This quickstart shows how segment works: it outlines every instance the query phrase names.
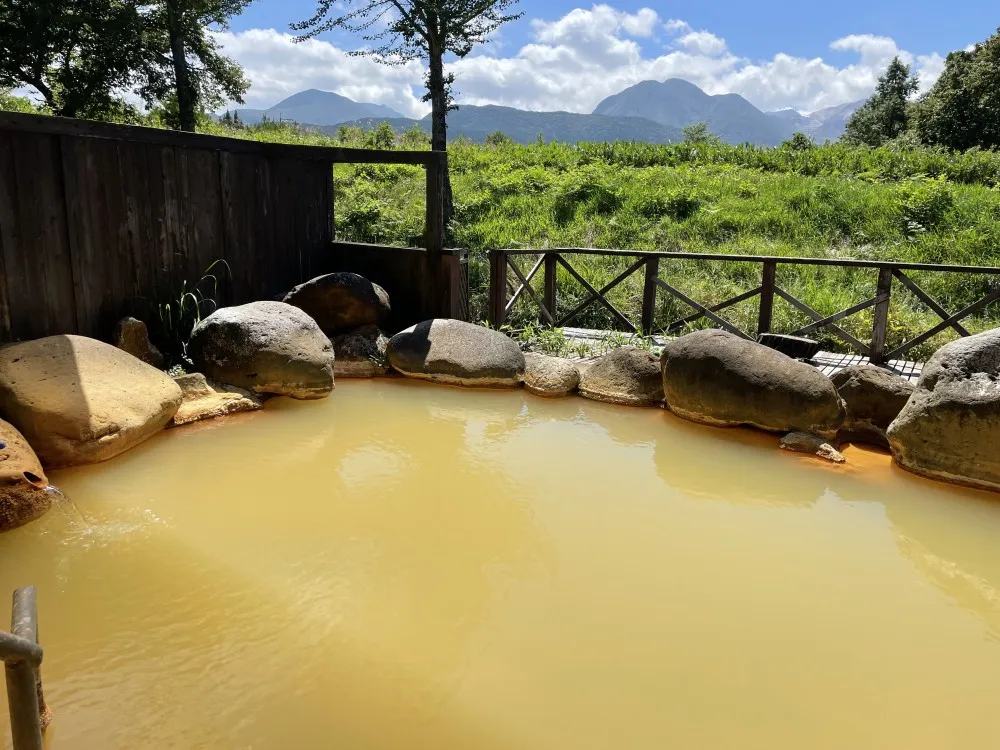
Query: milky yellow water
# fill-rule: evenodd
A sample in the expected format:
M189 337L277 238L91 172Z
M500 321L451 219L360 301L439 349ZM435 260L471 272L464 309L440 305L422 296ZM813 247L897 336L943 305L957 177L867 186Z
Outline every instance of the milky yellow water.
M92 525L88 530L60 511L0 539L0 587L6 619L9 590L28 582L38 585L46 691L55 715L47 746L60 749L161 748L412 748L416 750L634 750L676 748L758 748L770 750L1000 748L1000 498L926 482L891 468L886 457L853 449L846 470L776 450L776 437L693 426L663 412L601 405L578 399L547 401L519 392L469 392L424 383L344 382L325 403L271 402L263 413L167 432L111 463L54 474Z

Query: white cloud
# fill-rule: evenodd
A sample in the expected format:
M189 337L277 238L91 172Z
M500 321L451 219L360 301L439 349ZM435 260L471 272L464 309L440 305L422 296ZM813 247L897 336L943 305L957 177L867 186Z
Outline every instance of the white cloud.
M897 54L915 67L925 91L940 74L945 60L936 52L913 53L900 49L892 38L867 34L853 34L832 41L831 51L856 56L855 61L840 65L820 57L804 58L777 52L771 59L753 60L740 56L710 30L697 30L681 19L662 20L651 7L628 13L603 3L587 8L577 8L554 20L535 19L531 23L533 39L516 51L494 45L448 67L457 75L456 90L459 101L471 104L499 104L537 110L591 111L600 100L642 80L681 77L713 94L736 92L764 110L793 107L804 112L865 98L892 57ZM314 40L296 45L289 34L260 29L218 36L226 52L243 64L252 83L247 106L267 106L292 93L309 87L334 91L357 100L383 103L413 117L425 114L428 106L420 101L423 70L419 62L391 68L367 58L355 57L325 41Z

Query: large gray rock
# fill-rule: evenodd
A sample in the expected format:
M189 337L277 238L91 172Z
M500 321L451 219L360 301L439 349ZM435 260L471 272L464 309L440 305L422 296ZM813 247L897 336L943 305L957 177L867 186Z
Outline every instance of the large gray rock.
M25 524L42 516L52 505L52 494L48 489L48 481L37 457L26 440L16 428L0 419L0 532L7 531Z
M213 380L234 385L255 393L283 395L299 399L316 399L328 396L334 388L334 354L332 344L313 319L300 309L282 302L262 301L234 307L222 308L204 319L194 328L188 347L188 354L199 370Z
M579 370L573 363L565 359L536 353L527 353L525 357L526 367L524 377L525 388L530 392L540 396L555 397L567 396L576 391L581 378Z
M996 490L1000 489L1000 356L1000 328L955 341L939 349L924 366L913 395L886 432L894 458L899 465L918 474L967 485Z
M387 345L389 340L375 326L371 325L332 338L335 355L334 373L336 377L355 378L368 378L384 376L388 373Z
M884 369L867 365L847 367L830 377L846 406L847 416L840 430L839 439L845 441L867 442L889 447L886 430L903 409L915 389L910 381Z
M487 328L452 319L434 319L413 326L393 336L386 347L390 366L405 376L456 385L487 387L515 387L520 384L525 368L525 357L515 342L503 334Z
M139 444L163 428L175 414L181 402L181 389L166 374L114 346L89 338L69 335L51 337L0 347L0 414L15 426L31 444L44 466L51 468L98 462L111 458Z
M834 438L845 416L845 409L832 382L817 369L774 350L724 331L704 329L673 340L665 346L661 359L664 393L669 408L680 416L701 423L722 426L748 425L775 432L807 432L829 439Z
M174 378L175 382L180 386L183 396L183 401L172 421L172 426L179 426L191 423L244 412L259 410L264 407L260 398L243 389L209 380L202 373L193 373Z
M318 277L299 285L286 295L283 301L300 308L313 318L324 332L331 336L348 332L356 328L383 323L390 312L389 298L384 289L355 273L339 272Z
M656 357L648 352L634 347L622 347L611 352L592 364L582 375L579 386L580 394L587 398L610 403L634 406L652 406L662 403L664 396L661 375Z

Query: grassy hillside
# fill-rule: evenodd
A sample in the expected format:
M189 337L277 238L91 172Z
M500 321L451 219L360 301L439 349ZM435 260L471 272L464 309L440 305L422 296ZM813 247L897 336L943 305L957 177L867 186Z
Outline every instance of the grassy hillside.
M612 144L476 145L458 140L449 151L456 206L450 242L470 249L473 315L484 318L488 280L486 253L489 248L583 246L614 248L703 251L765 255L882 259L995 266L1000 242L1000 155L988 151L955 155L928 149L858 149L835 144L807 149L677 145ZM423 230L423 170L407 166L341 166L336 167L337 230L342 238L390 243L417 243ZM823 313L829 314L874 295L875 275L871 270L780 268L778 283ZM678 260L660 267L664 278L704 304L719 301L759 284L754 266ZM991 278L917 273L914 278L953 312L986 293ZM894 294L890 348L940 320L906 293ZM374 144L380 135L349 129L336 138L273 126L236 131L242 137L288 142ZM574 264L597 287L612 279L629 261L578 256ZM641 275L615 290L614 300L631 318L638 319L641 296ZM560 310L569 310L586 295L569 276L559 276ZM753 299L724 313L747 331L754 327L757 303ZM775 312L775 327L790 330L809 321L779 300ZM661 293L657 321L662 325L691 311ZM864 340L870 335L871 314L868 310L847 320L842 326ZM610 328L610 317L595 305L576 325ZM424 135L410 132L399 139L399 147L426 148ZM534 314L527 298L515 310L514 322L524 323ZM914 352L922 357L954 336L944 333ZM999 310L966 325L974 330L992 326L1000 316Z

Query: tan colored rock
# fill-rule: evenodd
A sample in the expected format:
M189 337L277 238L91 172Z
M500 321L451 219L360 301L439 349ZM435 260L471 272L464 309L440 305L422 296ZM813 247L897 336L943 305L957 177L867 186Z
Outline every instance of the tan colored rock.
M254 411L263 408L263 402L252 393L243 389L209 380L200 372L173 378L180 387L183 395L183 401L172 421L172 426L179 426L199 421L245 412Z
M334 377L355 378L368 378L385 376L389 371L387 355L388 338L381 334L377 327L372 325L363 327L351 332L331 338L335 354L334 367Z
M910 381L884 369L868 365L859 365L846 368L832 375L831 379L846 407L847 417L837 437L842 441L868 442L888 448L887 429L900 413L913 393L915 387Z
M809 454L839 464L845 463L846 459L835 447L821 437L803 432L792 432L782 438L780 442L780 449Z
M657 358L648 352L634 347L623 347L613 351L592 364L581 376L579 390L584 397L609 403L634 406L654 406L663 402L663 384Z
M52 503L52 494L46 490L48 482L40 462L28 443L18 430L0 419L0 532L16 528L40 517L48 511Z
M133 317L126 317L117 324L114 339L114 343L116 347L134 356L144 362L158 369L163 369L165 361L163 354L151 343L145 323Z
M298 307L308 314L328 336L332 337L361 327L384 323L391 310L388 295L382 287L357 274L348 272L337 272L314 278L294 288L282 299L285 303Z
M61 335L0 347L0 414L14 425L29 441L44 466L51 468L99 462L114 457L137 445L165 427L181 404L181 389L166 374L113 346L93 339L72 335Z
M529 353L524 355L526 364L524 378L524 385L528 391L537 395L549 397L560 397L569 395L577 390L581 377L579 369L571 362L565 359L534 353Z

